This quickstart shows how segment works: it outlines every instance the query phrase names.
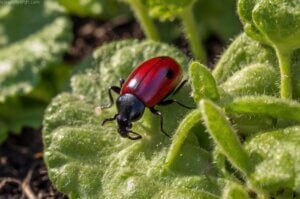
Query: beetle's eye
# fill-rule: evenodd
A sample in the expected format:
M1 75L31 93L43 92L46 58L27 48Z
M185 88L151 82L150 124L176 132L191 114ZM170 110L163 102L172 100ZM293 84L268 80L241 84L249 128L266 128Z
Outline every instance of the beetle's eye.
M166 76L168 79L172 79L174 75L173 71L170 69L168 69L166 75Z

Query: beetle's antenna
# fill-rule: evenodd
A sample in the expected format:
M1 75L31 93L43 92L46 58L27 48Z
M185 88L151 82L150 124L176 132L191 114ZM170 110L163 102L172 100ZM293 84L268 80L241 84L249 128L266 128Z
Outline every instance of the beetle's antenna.
M128 139L133 140L137 140L142 138L143 137L139 134L131 130L129 130L127 136ZM130 136L129 133L136 135L134 136Z
M103 120L101 125L103 126L104 124L110 121L112 121L116 119L118 115L119 114L115 114L114 117L110 118L107 118Z

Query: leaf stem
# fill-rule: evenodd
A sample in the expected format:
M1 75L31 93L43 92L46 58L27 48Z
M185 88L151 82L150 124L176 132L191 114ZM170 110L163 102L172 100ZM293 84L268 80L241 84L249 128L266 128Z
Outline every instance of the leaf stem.
M190 48L196 59L197 59L203 63L207 62L206 61L206 56L204 48L201 43L201 39L198 33L197 26L193 13L192 8L193 8L192 5L190 6L184 10L180 16L182 23L184 27L184 31L189 43Z
M276 49L275 47L276 53L279 63L281 78L280 90L281 98L286 99L292 99L292 92L293 92L292 88L292 84L291 61L292 51L276 47Z
M141 0L127 0L127 1L133 10L136 17L142 27L143 30L147 38L152 40L159 41L160 39L158 32L151 18L149 17L147 9L144 7L140 1Z

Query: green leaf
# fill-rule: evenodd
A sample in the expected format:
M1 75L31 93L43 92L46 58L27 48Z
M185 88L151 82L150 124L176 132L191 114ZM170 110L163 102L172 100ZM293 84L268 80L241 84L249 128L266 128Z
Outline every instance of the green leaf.
M195 0L174 0L176 1L170 0L146 0L147 7L149 8L149 12L151 16L159 19L163 21L168 20L172 20L177 17L188 7L193 5L194 1Z
M290 99L293 97L292 72L292 59L293 51L300 48L300 29L299 25L300 21L300 12L299 14L300 5L298 0L292 0L288 1L284 0L259 0L255 1L243 0L239 0L239 13L244 24L246 33L252 38L265 43L274 48L279 64L281 79L280 89L281 97L286 99Z
M166 171L170 170L179 171L184 171L188 173L201 175L202 174L206 174L215 172L211 167L211 156L207 151L202 148L200 148L198 142L195 142L197 139L194 133L200 134L201 133L205 133L200 129L196 127L201 121L202 117L201 116L201 112L198 110L194 110L187 115L181 122L172 140L172 143L169 149L166 159L164 167ZM185 163L190 159L194 159L194 165ZM202 170L199 170L197 165L201 165L199 164L203 165ZM197 128L196 132L192 132L194 128Z
M225 52L218 62L213 72L214 77L219 84L223 83L236 73L244 68L248 67L252 65L265 65L265 68L269 66L279 73L277 57L276 52L272 48L262 44L248 37L244 34L240 34L234 41ZM290 74L293 87L292 92L293 98L298 99L300 96L300 80L298 77L300 74L300 49L294 51L292 55L288 55L288 58L283 54L281 55L287 59L283 61L290 61L291 68L292 74ZM278 78L276 77L271 78L265 71L271 71L272 69L256 70L258 77L255 82L252 78L253 84L253 88L256 82L261 86L260 79L265 79L265 76L269 78L269 81L276 80L276 82L268 82L267 86L268 85L273 85L273 87L268 87L271 89L265 91L265 95L266 94L277 96L280 94L274 89L274 85L278 85ZM263 90L258 87L257 90Z
M213 72L213 74L216 79L218 83L222 83L226 81L230 77L240 70L251 65L262 64L267 66L271 66L276 69L277 67L277 61L275 53L273 49L269 47L263 45L256 41L255 41L248 37L243 33L236 38L230 45L219 60Z
M279 81L279 73L275 69L270 66L265 65L261 64L254 64L245 67L235 73L224 82L220 86L227 94L235 96L240 96L252 94L253 95L258 95L262 94L269 95L273 95L280 92L278 87Z
M187 7L193 7L192 11L189 11L195 16L196 26L197 32L201 35L200 38L205 38L211 34L216 34L222 38L225 41L231 37L239 33L241 29L241 25L238 17L235 12L236 12L236 1L234 0L218 1L220 0L209 0L211 1L203 0L192 1L190 0L178 1L162 0L145 0L145 5L148 7L150 15L163 21L171 21L175 22L173 19L178 17ZM169 34L172 33L172 29Z
M146 0L142 1L146 5L148 9L149 15L162 21L166 21L167 20L172 21L176 18L179 18L183 26L183 30L185 35L187 39L192 52L195 58L203 62L206 62L206 57L204 48L201 44L200 34L198 34L197 25L194 15L193 10L194 0L183 0L179 1L167 0Z
M199 102L201 98L207 98L215 101L219 99L219 94L217 86L214 78L208 68L198 62L192 62L189 67L189 72L190 80L192 84L192 95L194 99L195 102Z
M71 38L71 29L69 20L59 11L60 7L51 1L42 1L37 4L22 6L11 4L6 5L1 7L0 12L0 18L1 22L0 29L2 33L0 40L0 84L1 88L0 93L0 102L4 102L8 97L24 95L32 91L39 81L41 71L51 64L59 61L69 45Z
M248 113L255 114L273 116L271 117L295 121L300 121L300 104L294 101L289 100L285 100L278 98L267 96L243 96L245 97L236 98L228 105L228 109L236 113Z
M41 125L44 109L46 105L46 104L38 100L33 99L29 97L20 97L18 98L14 98L3 104L0 104L0 123L1 129L4 129L3 133L3 137L7 135L8 131L10 131L14 133L16 133L20 132L22 127L25 125L37 128Z
M289 188L299 193L300 189L300 179L299 175L300 173L299 168L300 160L299 162L300 140L300 127L296 126L283 129L275 130L270 132L260 133L253 137L248 140L245 145L246 149L251 156L251 159L255 166L254 172L250 176L251 181L255 186L269 191L274 192L283 188Z
M290 48L295 49L300 47L300 29L299 25L300 21L300 5L298 0L259 0L255 1L243 0L239 0L239 13L243 22L246 26L250 26L256 34L253 38L256 38L256 35L259 35L259 39L264 41L274 46L280 46L286 48ZM246 31L250 37L252 35L252 31L250 32Z
M229 160L235 167L241 171L246 175L250 173L250 163L248 155L243 148L239 140L230 124L221 109L212 103L212 102L205 100L200 101L200 106L205 126L206 126L208 131L214 140L221 151Z
M213 161L215 165L218 169L223 178L224 178L231 181L236 181L236 179L233 174L229 172L227 168L227 161L226 157L222 152L216 145L213 152Z
M100 110L99 105L105 104L108 100L106 88L110 85L118 84L118 79L127 77L132 70L143 61L156 56L170 56L176 59L186 71L188 62L187 58L178 50L171 46L151 41L139 42L135 40L128 40L108 44L96 50L92 59L87 59L73 75L71 81L71 91L58 95L52 102L47 109L44 119L43 140L45 144L45 158L51 181L60 191L76 198L149 198L153 197L162 198L166 196L179 194L186 197L205 195L209 198L217 198L221 193L223 181L212 177L206 177L202 174L212 167L209 154L193 143L184 143L180 151L184 155L181 160L185 160L185 166L181 161L176 162L175 169L168 173L163 172L164 163L166 158L170 140L160 132L158 120L147 111L141 120L133 124L133 130L141 134L143 138L137 142L122 138L118 135L117 127L114 122L103 127L99 124L105 118L111 117L116 111L115 109L107 110ZM186 110L179 107L160 108L163 113L166 130L171 134L175 129L179 120L186 114ZM193 103L188 94L190 89L186 86L178 94L178 99L185 103Z
M173 183L168 187L164 190L155 195L154 198L162 198L160 199L167 198L192 198L215 199L220 198L220 186L223 187L224 185L224 181L219 179L217 180L213 178L207 177L200 177L194 176L196 177L191 177L179 178L175 179ZM209 192L207 191L209 188Z
M128 11L124 5L116 0L87 0L89 1L75 0L70 1L68 0L57 0L60 4L64 6L69 13L79 15L77 16L84 17L93 17L101 19L109 19L117 15L119 15L123 13L127 13Z
M45 108L53 96L60 90L62 85L68 76L69 66L60 64L63 53L67 50L71 41L71 29L70 22L61 8L57 3L47 0L45 1L38 1L34 4L29 4L25 6L21 6L16 4L9 4L3 5L0 9L0 88L0 115L1 141L7 136L8 131L15 133L19 133L23 126L29 126L37 128L41 125L42 117Z
M265 131L270 130L275 128L277 123L277 120L269 116L268 116L261 114L251 114L253 113L238 114L234 112L230 112L228 109L228 114L230 118L232 123L239 134L244 136L246 135L248 136L256 133L259 131Z
M28 95L11 98L4 103L0 103L0 130L1 128L0 137L0 143L6 139L8 132L17 133L21 132L22 126L29 126L35 128L39 128L42 123L43 114L46 107L54 95L55 95L60 91L66 80L69 76L70 70L70 66L63 64L57 64L49 67L41 73L41 79L34 89Z
M251 197L249 197L247 192L244 187L235 183L227 183L227 184L224 188L223 192L222 199L248 199Z

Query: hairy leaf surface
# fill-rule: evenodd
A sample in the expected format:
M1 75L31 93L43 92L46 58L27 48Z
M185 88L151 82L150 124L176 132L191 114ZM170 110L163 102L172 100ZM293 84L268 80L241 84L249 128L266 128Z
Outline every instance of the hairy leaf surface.
M251 174L251 181L257 186L270 191L275 191L284 188L288 188L293 190L299 193L300 189L299 164L300 164L299 158L300 148L300 129L299 125L294 127L288 127L290 128L276 130L259 134L247 141L245 146L247 151L251 154L251 158L255 165L256 165L253 174Z
M170 56L176 59L185 71L188 63L186 57L177 49L167 45L149 41L140 42L133 40L114 42L97 49L92 59L87 60L85 64L80 67L72 77L71 84L72 91L61 94L53 100L46 112L44 120L43 138L45 145L45 156L51 180L59 190L73 197L120 198L163 198L178 195L185 197L196 197L217 198L221 193L220 189L224 183L216 178L212 169L209 153L192 143L184 143L181 152L183 161L178 161L172 171L165 172L163 168L169 146L171 141L160 132L158 120L147 111L139 122L134 123L133 129L144 137L140 140L136 141L121 138L117 132L117 126L113 122L104 127L100 126L102 119L115 115L115 109L101 110L99 106L108 103L108 97L106 88L111 85L117 85L120 77L126 78L131 71L141 62L155 56ZM165 118L165 129L170 133L174 131L180 119L188 112L184 109L175 105L167 108L160 108ZM189 89L186 85L175 98L187 104L192 104L192 99L188 96ZM212 173L212 177L204 176L208 171ZM188 155L193 154L193 159Z

